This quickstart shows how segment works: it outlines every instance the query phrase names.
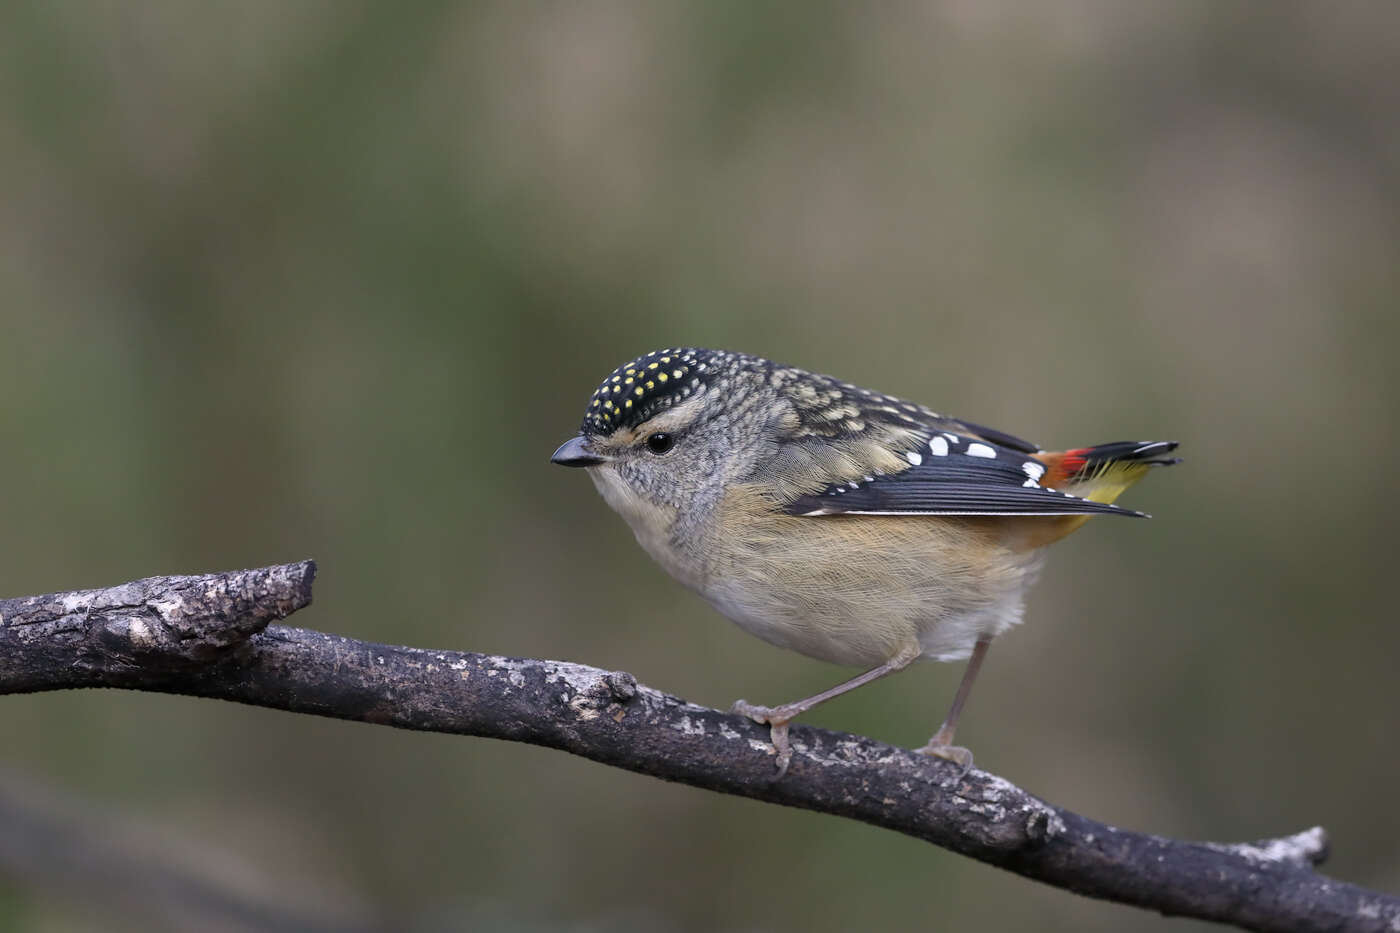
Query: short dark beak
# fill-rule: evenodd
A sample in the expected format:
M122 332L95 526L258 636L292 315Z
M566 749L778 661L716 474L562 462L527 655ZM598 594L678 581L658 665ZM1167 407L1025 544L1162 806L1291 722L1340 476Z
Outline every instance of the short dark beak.
M560 446L551 457L551 462L560 465L572 467L586 467L608 462L611 458L600 456L589 451L585 445L585 438L581 435L570 439Z

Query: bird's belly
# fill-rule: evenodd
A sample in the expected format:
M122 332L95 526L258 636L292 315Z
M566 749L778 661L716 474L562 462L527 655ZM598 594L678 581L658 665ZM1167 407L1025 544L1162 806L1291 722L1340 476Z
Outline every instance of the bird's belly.
M870 539L835 520L814 530L819 535L829 526L833 540L815 540L810 527L805 538L777 534L774 548L765 548L762 541L750 541L746 560L732 563L696 587L717 609L748 632L775 645L836 664L873 668L916 643L924 658L951 661L968 657L978 637L993 637L1020 621L1024 592L1040 562L1035 555L1003 549L963 547L942 538L976 532L977 526L942 523L915 533L916 525L907 519L895 519L889 534Z
M905 644L918 643L922 658L946 661L967 659L978 638L994 637L1020 621L1022 602L1019 594L981 608L940 611L930 603L917 612L891 612L876 600L867 601L864 606L850 605L838 614L830 606L807 614L774 600L755 599L752 590L739 593L721 587L703 594L719 611L749 633L771 644L828 662L848 666L873 667L893 658Z
M890 620L870 612L862 625L844 625L838 630L831 627L829 616L801 612L768 594L756 592L750 587L739 588L717 587L703 594L723 614L745 631L771 644L822 660L841 665L872 667L889 659L898 650L897 646L917 636L916 629L903 620Z

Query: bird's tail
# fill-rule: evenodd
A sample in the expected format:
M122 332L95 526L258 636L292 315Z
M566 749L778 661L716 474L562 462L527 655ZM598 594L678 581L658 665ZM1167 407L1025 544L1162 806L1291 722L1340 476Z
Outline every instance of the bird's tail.
M1040 453L1035 456L1048 468L1040 484L1097 502L1111 503L1153 467L1170 465L1180 462L1180 458L1164 457L1178 446L1176 441L1135 442L1117 442L1059 452Z

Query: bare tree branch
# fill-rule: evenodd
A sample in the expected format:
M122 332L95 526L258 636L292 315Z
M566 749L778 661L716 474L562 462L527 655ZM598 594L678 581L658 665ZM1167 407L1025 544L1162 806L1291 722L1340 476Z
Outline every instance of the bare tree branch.
M491 737L548 746L637 772L726 793L844 816L910 835L1034 879L1096 898L1266 931L1400 931L1400 898L1328 879L1312 870L1327 854L1322 828L1250 844L1192 843L1121 830L1041 801L999 777L975 769L959 779L957 766L858 736L799 726L791 731L796 754L786 777L776 782L766 727L641 686L631 675L570 663L380 645L271 623L310 603L314 564L310 561L246 571L140 580L111 588L0 601L0 694L101 686L194 695L410 729Z

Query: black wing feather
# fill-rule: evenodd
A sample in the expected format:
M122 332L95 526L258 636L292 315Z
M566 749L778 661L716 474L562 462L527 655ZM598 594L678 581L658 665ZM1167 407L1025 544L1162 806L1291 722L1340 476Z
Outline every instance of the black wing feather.
M881 514L969 515L1041 515L1114 514L1140 516L1140 513L1037 487L1000 486L961 482L904 480L899 477L885 477L843 493L834 492L802 497L790 504L785 511L800 515Z
M1040 450L1039 446L1034 443L1004 432L962 419L955 419L957 424L963 427L996 445L1016 451L1028 453L1034 453Z
M820 492L799 497L784 508L789 514L814 516L849 514L1001 515L1079 515L1108 514L1143 516L1137 512L1075 496L1038 485L1045 467L1022 452L964 436L940 433L929 443L905 453L912 466L902 472L835 483Z

